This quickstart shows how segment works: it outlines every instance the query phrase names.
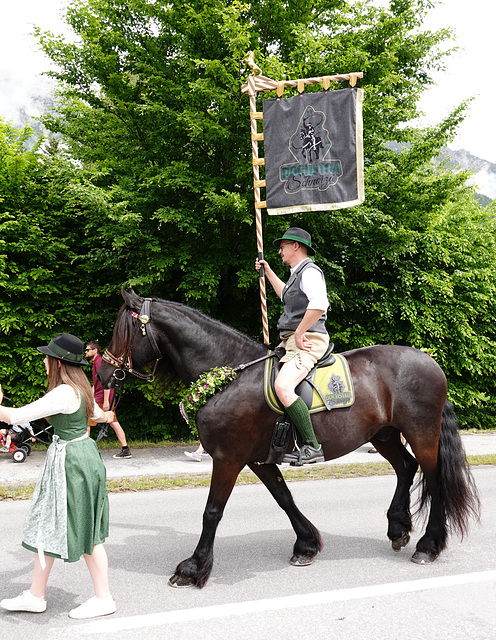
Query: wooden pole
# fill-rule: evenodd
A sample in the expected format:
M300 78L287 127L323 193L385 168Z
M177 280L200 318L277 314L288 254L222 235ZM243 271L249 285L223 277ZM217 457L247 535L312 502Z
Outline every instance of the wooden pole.
M263 138L263 134L258 133L257 121L261 118L261 114L256 112L256 102L255 75L251 74L248 78L250 108L251 130L252 152L255 210L256 232L257 250L259 259L263 259L263 240L260 187L265 185L265 181L260 181L259 167L263 164L263 159L259 159L258 154L258 140ZM260 279L259 277L262 316L263 337L265 345L269 346L269 336L266 293L266 285L263 267L260 271Z

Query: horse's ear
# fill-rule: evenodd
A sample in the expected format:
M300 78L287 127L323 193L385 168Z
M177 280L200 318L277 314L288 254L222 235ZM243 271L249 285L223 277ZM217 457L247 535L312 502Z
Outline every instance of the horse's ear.
M130 295L124 288L125 287L121 287L121 294L123 298L127 305Z
M123 286L121 288L121 294L125 302L126 306L132 309L139 309L142 303L142 301L132 288L130 291L126 291Z

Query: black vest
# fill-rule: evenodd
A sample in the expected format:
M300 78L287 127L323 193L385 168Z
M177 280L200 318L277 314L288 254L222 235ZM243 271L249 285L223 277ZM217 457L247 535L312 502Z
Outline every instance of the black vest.
M308 268L312 268L316 269L323 275L321 270L311 259L307 258L299 264L290 277L283 289L281 298L284 306L284 311L277 324L277 328L281 337L296 330L304 316L308 306L309 300L300 287L301 277L304 270ZM328 334L325 328L325 321L328 313L324 312L317 322L306 331Z

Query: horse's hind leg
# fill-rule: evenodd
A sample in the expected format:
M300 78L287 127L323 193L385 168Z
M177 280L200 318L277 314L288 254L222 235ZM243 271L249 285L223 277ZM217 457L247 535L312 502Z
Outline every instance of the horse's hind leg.
M237 464L228 464L214 461L209 494L203 516L203 527L199 542L192 556L179 563L173 575L169 580L169 585L177 588L197 586L201 588L205 585L210 575L213 564L213 547L216 531L225 507L242 467Z
M273 464L263 465L250 464L249 466L265 485L278 504L286 513L292 525L297 537L293 550L291 562L294 566L303 566L311 564L314 558L323 547L323 543L319 532L316 528L298 509L283 477L277 466Z
M391 542L394 551L399 551L407 545L410 539L410 533L412 529L412 521L410 509L410 492L416 472L418 468L418 463L402 444L400 440L400 433L395 430L390 439L384 442L376 439L372 441L378 451L394 468L397 478L397 483L395 492L387 513L388 527L387 535Z

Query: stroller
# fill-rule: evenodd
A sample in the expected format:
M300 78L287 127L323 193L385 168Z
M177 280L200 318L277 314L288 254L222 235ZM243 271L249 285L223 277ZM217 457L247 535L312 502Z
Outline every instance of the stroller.
M32 448L28 440L33 439L48 446L50 441L40 436L47 433L52 426L43 418L28 423L24 423L19 425L9 425L0 422L0 428L2 432L0 436L0 444L4 453L10 453L14 462L19 463L24 462L31 453ZM8 449L6 451L7 437L9 434L11 439ZM7 432L4 435L3 431Z

